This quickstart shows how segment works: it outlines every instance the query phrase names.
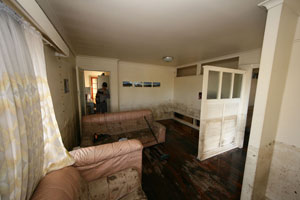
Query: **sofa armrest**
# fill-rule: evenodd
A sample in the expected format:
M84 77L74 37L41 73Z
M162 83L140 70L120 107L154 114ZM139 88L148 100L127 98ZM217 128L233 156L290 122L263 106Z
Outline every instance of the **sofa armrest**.
M165 142L166 127L163 125L157 122L153 122L151 127L155 134L159 143L161 143Z
M139 173L141 178L142 162L142 152L143 146L140 141L136 140L129 140L107 144L78 149L70 152L75 160L75 164L73 166L77 168L84 179L88 181L92 181L115 173L122 170L129 168L135 168Z

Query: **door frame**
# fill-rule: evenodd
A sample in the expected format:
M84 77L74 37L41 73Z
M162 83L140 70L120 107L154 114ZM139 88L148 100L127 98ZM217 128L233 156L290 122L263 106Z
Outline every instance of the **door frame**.
M79 71L80 69L84 71L94 71L109 72L111 77L111 71L98 69L99 68L88 68L84 67L76 66L76 75L77 91L78 104L79 116L79 121L80 133L80 137L82 137L82 114L83 112L81 108L81 99L80 97L81 93L80 86L79 75ZM111 78L110 76L109 82L110 82L109 84L111 85ZM110 105L110 110L112 109L112 105Z
M80 93L81 95L80 91L80 87L79 74L79 69L82 69L77 66L76 67L76 78L77 92L78 106L79 120L80 136L80 140L82 137L82 124L81 126L82 116L81 102Z
M91 88L91 99L94 100L96 100L93 98L95 98L93 94L94 94L93 89L93 79L96 79L97 81L97 89L98 91L98 77L90 77L90 80L91 84L90 82ZM97 91L95 92L97 93Z

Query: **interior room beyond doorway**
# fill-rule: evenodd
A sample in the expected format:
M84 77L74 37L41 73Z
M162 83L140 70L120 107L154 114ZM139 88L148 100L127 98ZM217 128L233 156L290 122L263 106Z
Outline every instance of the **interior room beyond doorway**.
M110 72L100 71L94 71L84 70L84 89L85 87L84 96L86 104L86 115L94 114L99 111L97 111L97 91L103 88L103 85L107 85L106 87L109 95L110 89L110 82L109 80ZM110 112L110 97L105 100L107 104L106 106L107 108L107 112Z

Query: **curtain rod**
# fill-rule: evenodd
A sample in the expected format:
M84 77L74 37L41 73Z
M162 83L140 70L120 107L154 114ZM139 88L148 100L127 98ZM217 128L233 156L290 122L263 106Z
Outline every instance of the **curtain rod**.
M44 44L48 45L55 49L55 51L61 52L52 41L49 41L49 39L45 37L40 28L35 21L31 18L29 14L25 12L22 8L16 1L10 0L0 0L1 3L3 3L11 8L17 15L21 16L29 23L36 28L36 30L40 32L43 40Z
M48 40L43 36L42 37L42 41L43 39L44 43L50 46L55 48L55 46ZM0 0L0 1L1 1L2 0Z

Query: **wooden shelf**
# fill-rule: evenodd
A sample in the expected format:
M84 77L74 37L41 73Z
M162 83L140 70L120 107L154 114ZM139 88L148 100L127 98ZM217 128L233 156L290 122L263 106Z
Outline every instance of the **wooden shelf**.
M191 127L195 129L199 130L200 122L201 121L197 118L194 118L194 117L183 114L179 112L174 112L174 114L173 119L181 123Z

